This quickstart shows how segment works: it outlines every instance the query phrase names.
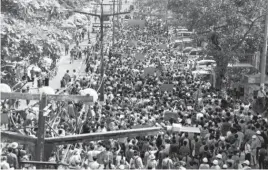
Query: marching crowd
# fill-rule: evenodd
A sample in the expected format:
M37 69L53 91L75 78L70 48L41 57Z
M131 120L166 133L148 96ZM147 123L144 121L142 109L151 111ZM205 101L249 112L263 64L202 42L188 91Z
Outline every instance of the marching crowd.
M146 22L145 27L120 27L114 48L105 57L105 71L104 80L100 80L100 59L96 53L88 54L86 75L79 78L75 70L67 71L61 82L62 87L66 87L68 83L73 82L65 92L67 94L78 94L81 89L90 87L99 92L97 82L103 81L105 85L105 102L101 105L97 102L86 109L81 103L66 103L60 114L60 118L53 128L61 136L71 135L75 133L89 133L131 129L137 127L150 127L157 126L163 129L158 135L132 138L124 138L116 140L100 141L58 146L58 151L51 154L49 161L53 162L63 161L69 164L69 169L87 169L92 170L101 169L235 169L268 168L268 125L267 118L260 113L255 112L251 103L244 102L231 95L224 96L214 89L210 82L194 77L189 68L176 68L177 61L185 59L176 54L176 49L160 48L159 44L167 43L167 32L165 26L150 17L145 17ZM6 155L1 157L1 168L5 169L9 167L18 168L18 160L29 160L30 156L25 150L19 149L18 143L13 143L8 146ZM200 129L200 133L186 132L178 132L167 129L167 126L178 124L187 127L196 127ZM173 84L172 89L161 90L162 84ZM152 72L145 74L144 70L148 67L157 68ZM75 127L75 121L79 121L79 128ZM137 58L135 54L139 54L145 57ZM131 44L129 40L136 40ZM77 119L76 112L80 114Z

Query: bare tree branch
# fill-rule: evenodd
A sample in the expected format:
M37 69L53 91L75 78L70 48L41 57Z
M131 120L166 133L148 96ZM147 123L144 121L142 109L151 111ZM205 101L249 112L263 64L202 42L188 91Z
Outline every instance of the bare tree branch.
M248 30L247 31L244 35L242 39L233 47L230 49L234 50L240 47L245 40L247 36L250 32L254 25L257 20L265 16L266 15L262 15L258 17L252 21L250 25Z

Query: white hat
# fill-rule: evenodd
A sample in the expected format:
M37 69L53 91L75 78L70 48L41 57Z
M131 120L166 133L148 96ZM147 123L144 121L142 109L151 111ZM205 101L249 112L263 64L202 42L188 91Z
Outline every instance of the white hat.
M222 155L220 154L219 154L215 157L221 159L222 159Z
M208 160L205 156L205 159L204 157L202 161L205 163L209 162L208 161Z
M262 133L259 131L259 130L255 133L259 135Z
M16 149L18 147L18 143L16 142L14 142L10 144L10 148Z
M254 139L258 136L255 135L253 135L252 138Z
M225 163L223 166L224 169L227 169L228 167Z
M247 160L245 161L241 164L245 164L249 166L250 164L251 163Z
M225 141L225 137L221 136L220 139L221 141Z
M218 160L213 160L213 164L216 165L218 165Z

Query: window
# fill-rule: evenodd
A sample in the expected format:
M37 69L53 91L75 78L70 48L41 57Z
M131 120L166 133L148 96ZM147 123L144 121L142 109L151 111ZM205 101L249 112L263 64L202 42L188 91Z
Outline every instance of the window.
M196 51L192 51L191 53L190 51L190 55L196 55L198 53Z

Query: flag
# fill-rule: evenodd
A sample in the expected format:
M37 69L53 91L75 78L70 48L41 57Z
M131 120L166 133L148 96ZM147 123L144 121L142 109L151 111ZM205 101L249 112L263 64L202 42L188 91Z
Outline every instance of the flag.
M145 26L145 20L128 20L128 25L133 26L139 26L140 28L144 28Z
M159 44L158 48L161 49L167 49L167 45L165 44Z
M152 67L146 67L148 68L144 68L144 76L150 75L154 75L154 74L156 70L156 68Z
M143 60L141 61L145 60L145 58L144 54L140 53L136 53L135 55L135 59L138 60Z
M129 46L133 46L131 47L136 46L137 46L137 41L133 40L129 40L128 42Z
M173 91L173 86L175 85L171 84L162 84L160 88L161 90L161 91L165 92L166 91Z

